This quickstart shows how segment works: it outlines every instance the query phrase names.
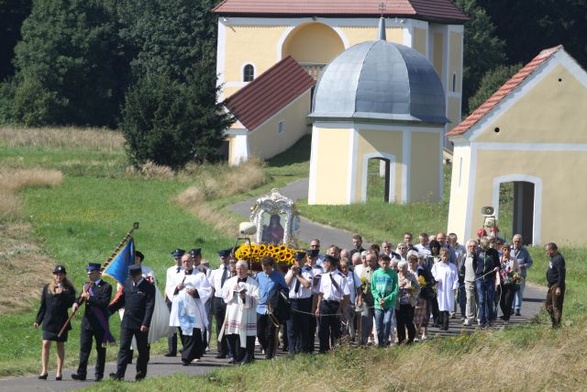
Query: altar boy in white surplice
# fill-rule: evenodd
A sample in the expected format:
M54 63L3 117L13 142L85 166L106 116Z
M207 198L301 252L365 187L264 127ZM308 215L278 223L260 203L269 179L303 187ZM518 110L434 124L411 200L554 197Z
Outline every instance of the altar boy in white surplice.
M206 332L206 328L208 321L205 305L211 294L211 288L205 274L194 269L192 257L188 254L184 254L181 259L183 270L176 274L175 288L170 315L170 326L175 327L180 327L183 348L182 355L182 362L184 366L188 366L192 361L197 360L203 355L207 344L205 340Z
M235 363L246 364L252 362L254 359L255 340L257 332L257 316L256 309L259 297L259 289L257 281L251 277L247 275L248 265L246 261L240 260L236 264L236 270L237 276L231 278L225 282L222 291L222 296L227 305L225 321L223 332L226 337L230 352L235 353L235 357L230 359L228 363Z

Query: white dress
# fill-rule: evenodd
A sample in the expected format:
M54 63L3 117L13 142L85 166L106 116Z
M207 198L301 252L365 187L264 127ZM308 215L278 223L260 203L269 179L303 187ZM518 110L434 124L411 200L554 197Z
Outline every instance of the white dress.
M439 311L447 311L451 312L454 311L455 291L458 287L458 272L456 266L452 263L437 262L433 266L431 272L437 282L437 298L439 309Z

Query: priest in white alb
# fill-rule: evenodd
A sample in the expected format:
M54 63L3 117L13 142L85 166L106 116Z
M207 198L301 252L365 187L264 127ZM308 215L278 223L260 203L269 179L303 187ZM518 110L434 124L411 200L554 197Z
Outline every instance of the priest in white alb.
M211 288L205 274L194 269L193 260L189 254L184 254L181 259L183 270L176 274L175 282L175 288L170 315L170 326L175 327L180 327L183 348L182 355L182 362L184 366L188 366L192 361L200 359L204 352L207 344L205 340L208 319L205 304L208 300L211 294Z
M248 275L248 265L246 261L240 260L236 264L236 270L237 276L231 278L225 282L222 291L222 296L227 305L226 314L223 332L226 337L230 352L234 353L235 357L230 359L228 363L237 363L244 364L251 363L254 359L254 354L255 342L257 331L257 316L256 309L259 297L259 289L257 281Z

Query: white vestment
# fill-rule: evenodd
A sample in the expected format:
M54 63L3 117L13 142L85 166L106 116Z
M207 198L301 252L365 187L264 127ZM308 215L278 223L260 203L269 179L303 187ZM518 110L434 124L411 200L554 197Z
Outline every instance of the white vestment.
M434 264L431 271L436 281L439 282L437 286L437 300L440 311L447 311L451 312L454 311L455 291L459 287L458 278L458 272L455 265L452 263L439 262Z
M207 313L204 305L209 299L211 292L211 288L205 274L198 272L194 269L192 275L185 275L184 270L177 274L176 286L183 281L185 287L174 295L169 320L169 326L176 327L180 327L184 335L191 336L194 328L200 329L204 332L208 323ZM198 293L199 298L195 298L186 293L188 288L196 289Z
M257 314L256 309L259 298L259 287L257 281L251 277L247 277L245 282L238 283L238 277L236 276L227 280L223 286L222 297L227 305L224 329L224 334L238 334L240 338L240 347L246 347L246 336L256 336L257 332ZM238 292L243 286L246 291L244 302L240 297Z

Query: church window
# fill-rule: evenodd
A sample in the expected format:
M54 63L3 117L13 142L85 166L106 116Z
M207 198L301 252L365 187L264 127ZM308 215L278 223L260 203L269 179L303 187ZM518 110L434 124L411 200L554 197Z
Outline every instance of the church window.
M243 81L245 82L249 82L253 80L254 78L254 69L253 65L249 64L246 64L243 70Z

